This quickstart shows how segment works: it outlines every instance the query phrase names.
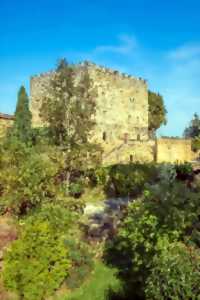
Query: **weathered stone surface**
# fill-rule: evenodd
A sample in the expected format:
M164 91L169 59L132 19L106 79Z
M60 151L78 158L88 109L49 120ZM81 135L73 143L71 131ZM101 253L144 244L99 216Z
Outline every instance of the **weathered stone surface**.
M14 118L13 116L7 115L0 113L0 137L4 136L8 128L12 127L13 122Z
M182 162L191 161L194 155L194 154L191 149L191 140L187 139L178 139L162 138L157 140L157 163L168 162L172 163L177 162Z
M195 156L191 149L191 141L182 139L159 139L157 141L149 139L148 130L148 89L146 81L141 78L135 78L129 75L123 74L117 71L98 66L92 63L81 64L76 66L76 82L78 82L83 67L87 66L89 74L97 90L96 105L96 126L93 131L92 136L92 141L101 144L104 151L103 160L103 164L124 163L131 161L146 162L154 161L157 157L157 162L191 161ZM43 124L40 118L39 113L41 105L41 99L49 94L49 87L50 81L55 73L51 72L42 74L31 78L31 109L33 117L33 126L42 126Z

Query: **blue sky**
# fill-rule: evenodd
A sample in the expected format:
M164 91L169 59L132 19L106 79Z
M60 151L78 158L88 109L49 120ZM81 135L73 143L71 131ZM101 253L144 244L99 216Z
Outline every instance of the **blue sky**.
M200 113L200 0L125 0L121 1L117 0L73 0L0 0L0 112L13 113L15 109L17 91L21 84L26 86L29 92L29 76L53 69L58 59L65 56L70 62L78 62L86 59L133 75L142 77L148 80L149 88L154 91L158 91L163 95L168 112L168 125L159 130L159 135L181 135L192 116L194 112Z

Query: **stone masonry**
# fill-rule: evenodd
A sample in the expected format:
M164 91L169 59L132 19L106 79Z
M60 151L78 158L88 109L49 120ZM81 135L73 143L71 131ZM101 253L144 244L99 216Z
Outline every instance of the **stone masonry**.
M81 72L81 68L87 66L89 74L97 91L96 104L96 126L93 130L92 141L101 145L104 151L103 156L103 161L105 164L129 162L130 161L138 161L142 162L149 161L168 162L183 161L189 161L193 157L191 149L191 141L184 140L178 141L174 139L162 140L153 140L149 138L148 131L148 87L146 81L140 78L136 78L107 68L101 67L91 63L81 64L75 66L77 77L78 78ZM33 126L42 126L43 124L40 118L39 113L41 105L41 99L49 93L49 87L50 81L54 75L54 72L49 72L31 78L30 90L31 102L31 110L33 118ZM177 155L175 154L177 149Z
M0 113L0 137L4 136L4 135L7 130L7 129L11 127L13 123L14 117L10 115Z

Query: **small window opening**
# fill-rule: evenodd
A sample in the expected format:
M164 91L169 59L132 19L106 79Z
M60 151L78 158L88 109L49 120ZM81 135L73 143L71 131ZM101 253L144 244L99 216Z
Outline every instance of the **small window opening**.
M103 137L102 137L105 142L107 137L106 135L106 132L103 132Z
M137 141L140 141L140 134L138 134L137 137Z
M127 144L128 140L128 133L124 133L124 143Z
M133 160L133 155L130 155L130 161L132 164Z

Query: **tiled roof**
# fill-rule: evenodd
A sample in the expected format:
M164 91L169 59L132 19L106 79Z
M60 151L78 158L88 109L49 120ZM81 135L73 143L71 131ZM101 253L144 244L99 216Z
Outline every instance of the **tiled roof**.
M12 115L11 115L0 113L0 119L13 120L14 120L14 116Z

